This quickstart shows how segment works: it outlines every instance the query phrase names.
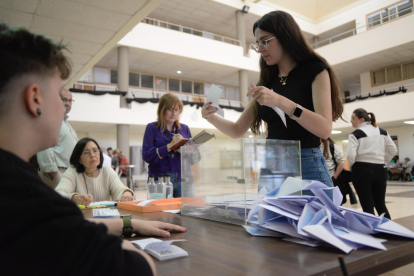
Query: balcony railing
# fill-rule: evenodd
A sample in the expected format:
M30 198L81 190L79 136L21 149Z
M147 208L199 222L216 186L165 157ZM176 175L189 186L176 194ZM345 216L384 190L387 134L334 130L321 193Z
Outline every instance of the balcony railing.
M234 45L241 46L241 44L240 40L238 40L218 35L213 33L184 26L156 19L147 17L141 22L148 24L165 28L173 30L178 31L197 36L208 38L214 40L223 42Z
M367 99L372 97L373 98L377 97L386 92L389 93L393 93L393 91L400 91L401 93L401 88L407 89L408 90L404 93L409 93L414 92L414 83L413 83L405 85L387 88L383 90L378 90L360 94L359 95L355 95L344 97L343 99L345 103L350 102L352 102L358 98L359 99ZM397 92L396 92L394 93L399 93Z
M142 98L157 99L161 98L165 94L170 93L174 93L179 99L183 101L196 102L204 102L207 96L205 95L180 92L158 91L153 89L149 89L133 88L130 87L128 92L131 92L131 98ZM118 91L117 85L108 85L100 84L84 83L78 82L73 85L73 88L79 89L87 91ZM237 100L233 100L222 98L219 100L219 104L228 106L237 107L242 107L241 101Z
M395 14L393 14L389 16L383 17L377 20L370 22L366 25L358 27L331 37L315 43L311 45L314 48L318 48L332 43L348 37L353 36L357 34L357 30L363 28L371 29L371 28L382 25L403 16L407 16L409 14L414 14L414 8L410 7L403 10L399 11Z
M390 16L388 16L392 18L390 20L386 19L389 17L383 17L378 20L373 21L366 25L358 27L331 37L320 41L310 45L315 49L336 42L345 38L353 36L357 34L357 30L363 28L367 27L368 29L382 25L391 21L393 21L399 17L403 16L407 16L409 14L414 14L414 7L410 7ZM249 47L250 49L254 50L253 45L255 44L250 44ZM404 15L399 15L402 14Z

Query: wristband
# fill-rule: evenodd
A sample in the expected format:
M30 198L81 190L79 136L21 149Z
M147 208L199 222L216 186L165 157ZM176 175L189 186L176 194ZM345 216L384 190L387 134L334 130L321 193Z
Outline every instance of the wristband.
M131 222L131 215L129 214L127 215L123 215L119 216L123 219L123 231L122 236L125 237L131 237L132 235L132 230L133 230Z

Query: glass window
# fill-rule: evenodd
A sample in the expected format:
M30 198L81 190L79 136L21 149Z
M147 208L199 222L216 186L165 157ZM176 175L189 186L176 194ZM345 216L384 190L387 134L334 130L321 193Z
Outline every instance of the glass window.
M387 82L392 82L397 81L402 79L401 66L399 65L400 66L391 67L393 68L388 68L386 69L387 73Z
M152 75L143 75L142 73L141 78L141 87L148 88L153 88L153 84L154 78Z
M403 65L403 78L405 79L410 78L414 78L414 62L406 64Z
M117 84L118 83L117 78L117 70L111 70L111 78L110 83L115 84Z
M167 78L157 77L155 77L155 89L160 90L167 90Z
M376 85L381 84L386 82L385 73L385 69L381 69L383 70L377 71L372 73L373 80L373 84Z
M110 77L111 73L109 69L105 68L95 67L94 70L94 82L101 83L110 83Z
M193 30L193 34L199 36L203 36L202 32L201 31Z
M178 31L180 30L179 26L174 24L170 24L168 25L169 29L170 29Z
M183 80L181 81L182 87L181 91L187 93L192 93L192 81L185 81Z
M192 32L193 31L189 28L183 27L183 32L186 33L191 34Z
M398 8L398 16L400 17L404 15L408 14L412 12L413 2L413 0L405 0L407 1L403 1L397 4Z
M240 100L240 91L237 87L236 92L236 100Z
M194 82L194 94L203 95L204 93L204 83L202 83Z
M159 22L159 26L165 28L167 28L167 23L163 22Z
M129 85L131 86L135 86L139 87L139 74L135 73L129 73Z
M180 80L176 79L173 79L169 78L169 91L179 92L180 90Z
M381 12L381 16L382 20L383 23L389 21L388 10L386 7L385 10L384 8Z
M377 25L380 25L381 24L380 19L380 12L375 12L375 13L368 15L368 27L371 28Z
M226 98L229 99L236 99L236 89L233 87L226 87Z
M388 8L390 17L390 20L396 19L396 5L395 5L393 6L392 6Z

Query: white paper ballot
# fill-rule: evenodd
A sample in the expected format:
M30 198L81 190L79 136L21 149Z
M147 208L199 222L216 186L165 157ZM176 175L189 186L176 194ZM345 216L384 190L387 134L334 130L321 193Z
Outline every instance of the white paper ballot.
M217 114L224 118L224 111L220 108L219 104L219 100L223 92L223 90L217 86L213 84L212 84L209 91L206 101L207 102L212 102L212 106L217 108Z
M93 218L108 218L117 216L119 217L120 215L117 209L103 208L105 209L93 209Z
M284 110L283 112L280 108L276 107L272 107L275 112L279 115L285 126L287 128L286 118L285 115ZM272 89L271 89L272 91L274 90Z
M283 112L280 108L276 107L272 107L273 110L279 115L285 126L287 129L287 126L286 119L284 111Z

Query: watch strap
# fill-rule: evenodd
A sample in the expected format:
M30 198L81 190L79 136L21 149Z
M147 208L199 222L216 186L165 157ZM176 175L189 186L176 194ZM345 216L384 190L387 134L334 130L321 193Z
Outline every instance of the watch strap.
M123 231L122 236L125 237L130 237L132 236L132 232L133 228L132 229L131 215L125 215L120 217L123 219Z

